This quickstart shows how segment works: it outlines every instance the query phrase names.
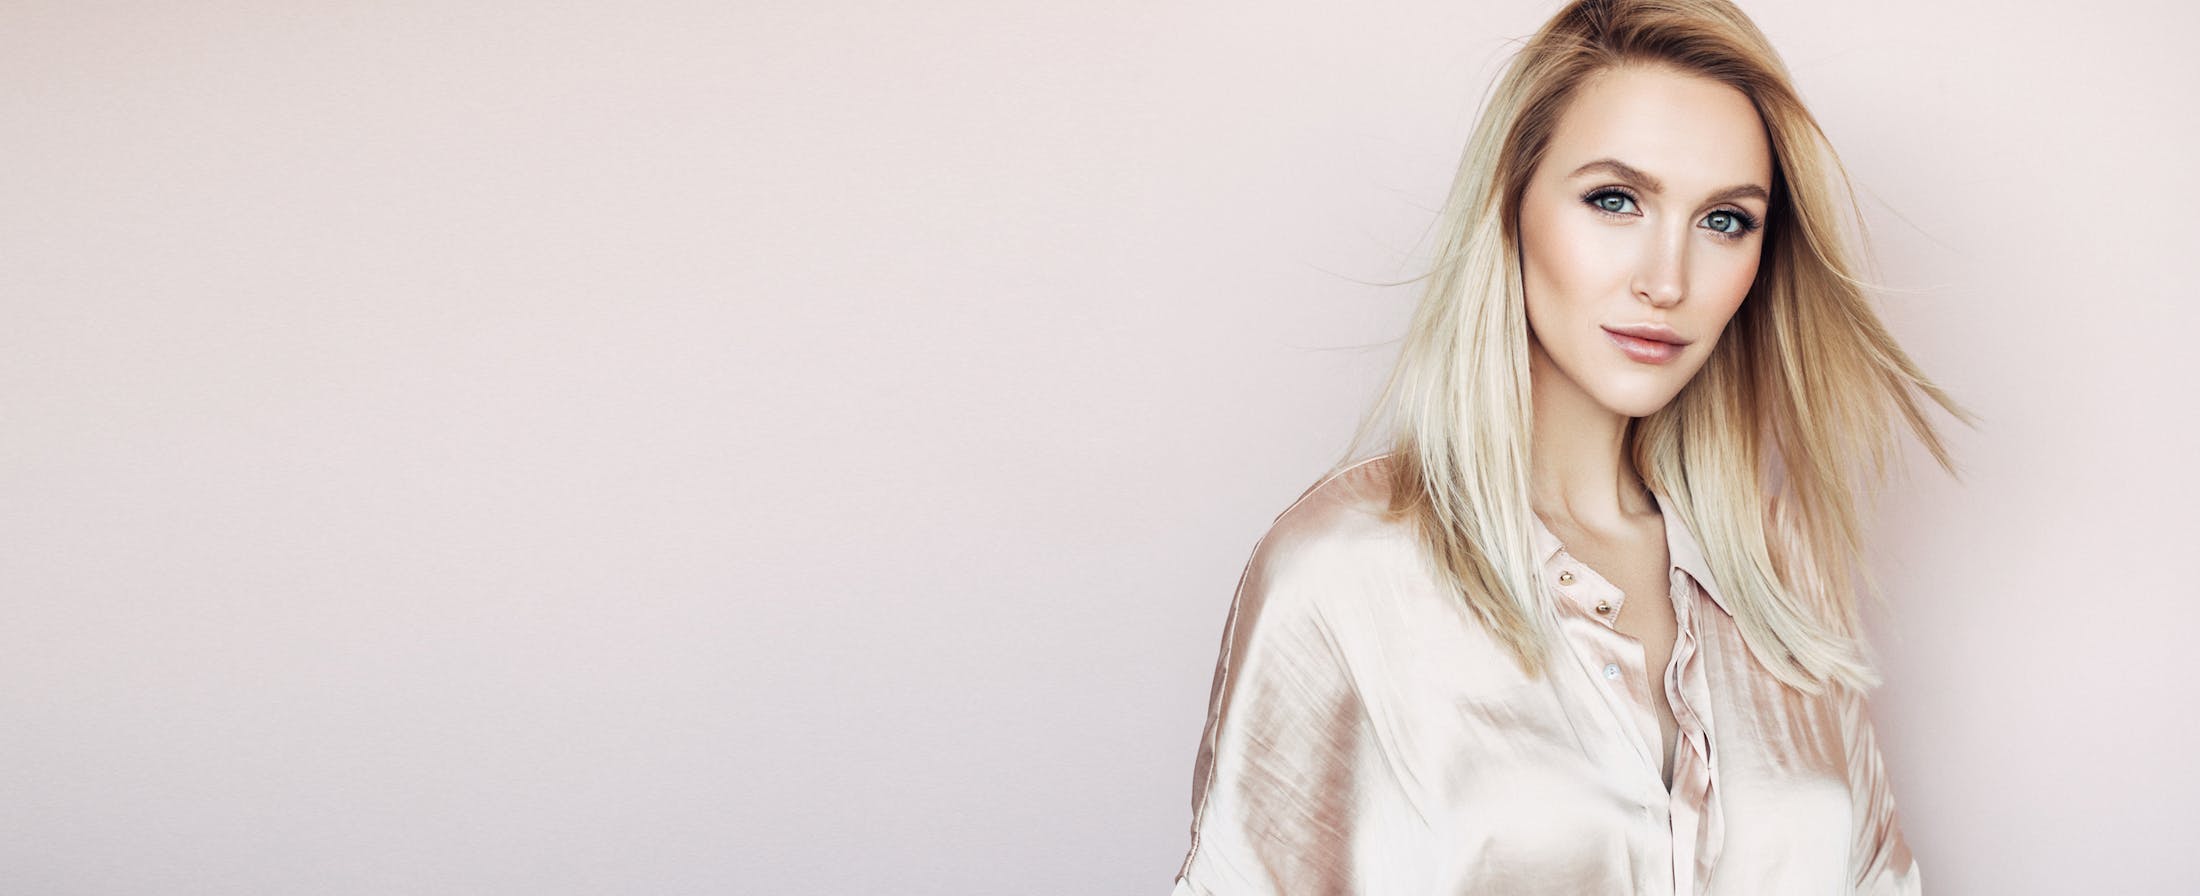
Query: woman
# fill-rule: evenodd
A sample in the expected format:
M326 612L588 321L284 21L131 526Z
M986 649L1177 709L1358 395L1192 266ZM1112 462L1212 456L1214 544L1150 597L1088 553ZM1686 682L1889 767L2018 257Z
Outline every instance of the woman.
M1920 872L1903 838L1863 694L1879 682L1860 634L1856 476L1882 472L1897 411L1950 474L1956 471L1912 389L1968 423L1974 418L1918 372L1874 316L1838 227L1838 163L1764 36L1727 0L1588 0L1557 13L1511 62L1466 149L1441 227L1442 251L1389 382L1338 466L1284 511L1254 549L1230 611L1195 772L1193 843L1177 878L1176 894L1307 893L1678 894L1919 893ZM1391 423L1386 454L1350 461L1379 419Z

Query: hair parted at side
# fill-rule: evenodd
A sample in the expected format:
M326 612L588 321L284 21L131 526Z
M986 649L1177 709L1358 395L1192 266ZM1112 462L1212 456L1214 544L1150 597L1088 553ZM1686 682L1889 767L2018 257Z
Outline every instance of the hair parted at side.
M1704 367L1667 406L1629 426L1626 451L1637 472L1694 533L1753 653L1784 683L1815 695L1832 682L1865 691L1881 682L1864 640L1856 592L1878 588L1857 560L1862 542L1856 483L1886 476L1897 412L1951 477L1960 474L1913 389L1970 426L1977 419L1925 376L1892 339L1871 305L1845 225L1863 245L1863 227L1845 171L1764 34L1729 0L1581 0L1556 13L1514 56L1483 107L1436 225L1437 256L1388 379L1334 469L1348 467L1386 421L1393 512L1408 516L1446 579L1532 677L1544 670L1557 623L1540 591L1530 496L1529 344L1517 225L1522 196L1567 104L1591 75L1626 65L1664 65L1731 85L1750 98L1765 126L1773 156L1774 182L1757 278Z

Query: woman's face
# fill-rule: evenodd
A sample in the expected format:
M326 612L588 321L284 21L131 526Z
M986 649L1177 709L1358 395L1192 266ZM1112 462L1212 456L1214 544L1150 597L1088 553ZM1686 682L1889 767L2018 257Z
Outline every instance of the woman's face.
M1607 70L1583 85L1558 123L1547 153L1526 186L1520 210L1521 259L1531 346L1531 367L1539 396L1555 389L1577 391L1607 410L1630 417L1646 416L1666 405L1704 364L1753 282L1761 255L1772 173L1769 140L1751 102L1735 88L1667 68L1639 66ZM1633 340L1611 332L1641 326L1669 328L1654 341Z

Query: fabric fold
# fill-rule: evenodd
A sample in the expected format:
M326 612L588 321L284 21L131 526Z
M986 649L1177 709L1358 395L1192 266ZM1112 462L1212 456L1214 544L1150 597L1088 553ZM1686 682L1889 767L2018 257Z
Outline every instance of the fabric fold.
M1644 669L1644 643L1617 629L1618 608L1659 594L1627 595L1576 558L1538 521L1533 543L1562 625L1544 674L1531 677L1436 569L1416 531L1388 512L1391 454L1342 469L1310 487L1255 545L1224 627L1193 783L1191 845L1177 876L1175 896L1309 893L1699 896L1761 896L1768 893L1918 892L1918 865L1905 844L1890 785L1862 699L1804 693L1788 686L1755 660L1728 602L1713 588L1705 555L1675 503L1657 495L1672 565L1665 580L1677 630L1665 667ZM1675 742L1659 745L1657 702L1661 692L1677 728ZM1672 748L1671 781L1658 761Z

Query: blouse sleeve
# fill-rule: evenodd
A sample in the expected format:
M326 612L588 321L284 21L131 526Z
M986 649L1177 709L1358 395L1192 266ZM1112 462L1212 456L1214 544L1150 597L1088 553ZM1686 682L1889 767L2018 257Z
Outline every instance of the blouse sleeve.
M1852 891L1865 896L1918 896L1921 892L1920 872L1903 835L1891 787L1864 696L1852 689L1842 688L1841 719L1848 751L1848 774L1855 822L1850 856Z
M1355 892L1353 847L1362 821L1357 810L1361 764L1368 753L1366 716L1339 642L1336 623L1324 611L1322 577L1309 572L1302 552L1264 538L1243 572L1227 618L1194 774L1191 843L1171 896Z

